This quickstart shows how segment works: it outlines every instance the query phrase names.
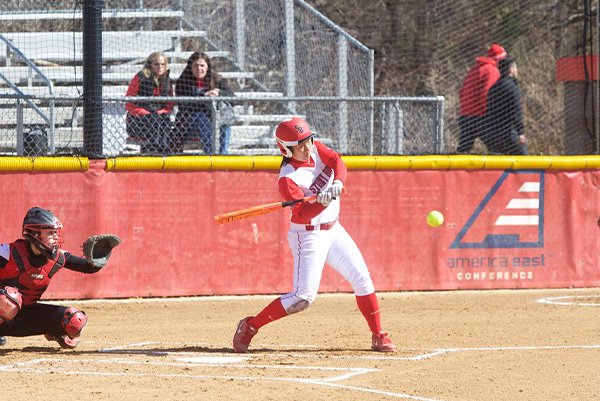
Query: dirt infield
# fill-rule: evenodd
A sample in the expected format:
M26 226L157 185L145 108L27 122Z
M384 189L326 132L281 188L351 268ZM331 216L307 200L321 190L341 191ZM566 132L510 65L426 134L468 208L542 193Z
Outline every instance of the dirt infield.
M370 351L370 335L351 294L320 295L309 310L263 327L254 340L248 354L233 354L231 340L238 320L257 312L275 297L222 297L113 301L66 301L59 304L76 306L85 310L90 318L82 343L75 351L64 351L41 337L7 338L7 345L1 348L2 400L159 400L170 401L193 400L356 400L364 401L393 399L428 400L600 400L600 289L591 289L380 293L383 325L400 349L396 354L384 355Z

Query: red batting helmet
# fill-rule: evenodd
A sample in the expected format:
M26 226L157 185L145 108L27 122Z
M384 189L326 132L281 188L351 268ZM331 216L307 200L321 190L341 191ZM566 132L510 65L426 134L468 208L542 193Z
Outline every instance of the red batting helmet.
M279 124L276 130L276 138L279 149L284 156L289 158L292 157L292 152L290 148L316 135L311 131L309 126L302 118L294 117Z

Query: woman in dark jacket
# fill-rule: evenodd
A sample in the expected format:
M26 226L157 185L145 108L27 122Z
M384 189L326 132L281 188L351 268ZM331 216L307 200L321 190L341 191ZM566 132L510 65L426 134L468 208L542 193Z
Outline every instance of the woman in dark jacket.
M210 58L203 52L194 52L188 59L187 64L180 77L175 84L175 95L182 97L194 97L199 96L214 97L223 96L227 97L235 96L226 81L212 67ZM181 135L188 139L199 139L203 144L205 154L213 154L213 138L212 125L213 107L211 102L180 102L176 120ZM220 127L219 154L227 154L231 127L227 125L227 121L222 121Z
M126 103L127 117L127 131L130 138L141 142L141 153L153 152L158 153L169 153L169 144L172 128L170 114L173 108L173 102L157 102L141 101L132 103ZM131 97L173 97L173 92L172 84L169 76L168 63L166 57L158 52L154 52L149 55L141 71L135 75L128 88L126 96Z

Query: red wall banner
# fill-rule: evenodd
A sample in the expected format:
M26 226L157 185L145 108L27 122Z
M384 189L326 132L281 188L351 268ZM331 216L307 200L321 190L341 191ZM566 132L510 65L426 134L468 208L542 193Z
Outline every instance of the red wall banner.
M373 171L351 170L347 184L348 193L342 197L341 223L354 239L363 253L378 291L569 287L588 287L600 285L598 264L600 207L598 195L600 172L593 170L573 171L539 170L416 170ZM289 209L221 225L214 224L214 215L280 200L276 185L278 173L274 171L144 171L106 172L104 161L91 161L89 170L82 172L13 172L2 174L3 212L0 216L0 242L11 242L19 238L23 216L29 207L38 206L52 210L64 224L65 250L81 256L81 244L88 235L111 233L121 236L122 243L113 253L107 267L97 274L89 275L63 270L57 274L45 295L45 299L174 296L228 294L284 293L292 287L292 261L286 238L289 221ZM352 291L347 283L333 269L325 268L320 288L321 292ZM426 214L432 210L439 210L446 216L443 225L434 229L426 224Z

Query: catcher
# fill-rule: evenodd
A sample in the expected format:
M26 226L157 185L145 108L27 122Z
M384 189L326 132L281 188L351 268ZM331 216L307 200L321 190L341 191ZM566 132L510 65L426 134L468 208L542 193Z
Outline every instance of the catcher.
M87 322L86 313L75 308L46 304L38 302L57 272L63 267L75 271L86 273L96 273L104 267L110 256L112 249L120 243L120 239L113 235L101 235L88 238L83 245L84 258L75 256L68 252L60 249L63 242L61 222L51 211L34 206L27 213L24 219L22 229L22 238L8 244L0 244L0 336L22 337L43 334L48 341L56 341L62 348L69 349L75 348L80 342L80 336Z

